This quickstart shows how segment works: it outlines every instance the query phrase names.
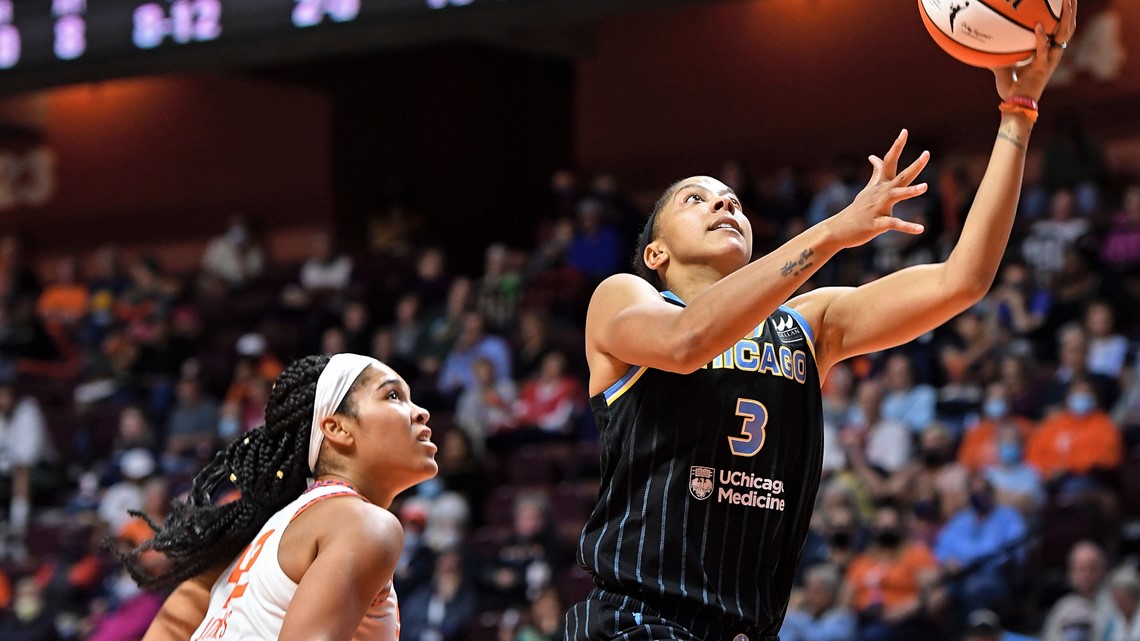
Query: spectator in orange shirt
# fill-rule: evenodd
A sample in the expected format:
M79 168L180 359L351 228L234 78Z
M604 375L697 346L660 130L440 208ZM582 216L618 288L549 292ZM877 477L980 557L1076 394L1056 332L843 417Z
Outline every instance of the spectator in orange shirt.
M1092 490L1101 485L1097 480L1101 474L1115 469L1121 464L1123 446L1121 434L1110 417L1098 407L1098 400L1092 386L1085 379L1075 379L1069 387L1064 410L1045 420L1029 441L1026 454L1027 461L1041 473L1043 479L1057 485L1056 489L1064 493Z
M983 406L984 418L967 431L958 450L958 462L973 473L985 470L1000 463L998 443L1003 430L1012 429L1018 432L1022 441L1028 439L1032 431L1032 423L1023 417L1014 415L1011 409L1011 402L1004 383L998 381L988 385Z
M938 576L938 564L929 547L922 543L908 540L905 523L899 509L893 504L883 503L876 510L873 521L871 546L851 562L846 574L847 603L859 616L859 641L905 641L921 637L925 620L943 599L942 590L933 588Z
M88 287L77 280L77 264L75 259L70 257L60 260L56 267L55 281L44 290L37 301L37 311L47 324L57 323L67 326L74 326L86 315L88 304Z

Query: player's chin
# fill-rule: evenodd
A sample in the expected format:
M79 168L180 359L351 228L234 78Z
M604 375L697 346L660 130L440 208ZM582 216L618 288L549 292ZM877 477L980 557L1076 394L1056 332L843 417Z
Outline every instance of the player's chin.
M438 473L439 469L437 461L435 461L434 457L430 457L425 459L416 471L420 477L417 482L425 481L435 477Z

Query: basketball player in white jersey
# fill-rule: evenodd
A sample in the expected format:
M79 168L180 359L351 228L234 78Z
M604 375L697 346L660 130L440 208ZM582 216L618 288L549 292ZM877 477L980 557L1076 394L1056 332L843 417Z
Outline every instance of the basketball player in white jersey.
M374 359L349 353L328 357L307 357L291 364L277 379L266 410L266 424L234 442L195 478L189 498L177 505L152 539L123 557L127 568L143 588L177 585L145 636L144 641L266 640L397 641L399 634L399 616L391 579L402 547L402 528L388 508L396 494L436 474L435 446L430 440L427 411L411 402L408 385L394 370ZM152 551L165 554L171 565L157 577L148 574L139 555ZM214 493L225 480L238 488L240 499L216 506Z

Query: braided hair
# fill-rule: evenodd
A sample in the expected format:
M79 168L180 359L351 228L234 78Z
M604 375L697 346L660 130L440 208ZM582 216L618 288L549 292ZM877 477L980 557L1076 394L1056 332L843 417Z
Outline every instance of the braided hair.
M669 186L656 203L639 236L636 249L632 259L632 266L634 273L648 282L660 291L665 289L665 285L659 274L645 263L645 250L658 237L659 231L657 221L660 214L679 188L681 180Z
M328 356L309 356L293 362L277 377L266 408L266 424L234 441L194 478L186 501L175 501L161 528L141 512L131 511L131 515L145 519L154 532L154 537L128 552L112 547L134 580L143 588L169 587L231 561L253 538L271 516L302 494L311 475L308 466L308 450L318 378L329 361ZM153 576L141 557L148 551L163 553L171 563L163 572ZM215 505L213 494L227 480L240 491L240 498L223 505ZM352 416L355 408L349 401L355 389L350 390L336 413Z

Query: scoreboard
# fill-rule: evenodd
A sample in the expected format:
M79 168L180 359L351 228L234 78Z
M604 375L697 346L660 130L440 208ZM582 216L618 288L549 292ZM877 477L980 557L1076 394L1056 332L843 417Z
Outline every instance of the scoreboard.
M470 5L513 5L524 0L0 0L0 84L6 75L59 70L89 62L137 59L154 52L203 47L215 43L242 44L259 42L311 31L336 29L338 25L360 24L439 13L462 12Z

